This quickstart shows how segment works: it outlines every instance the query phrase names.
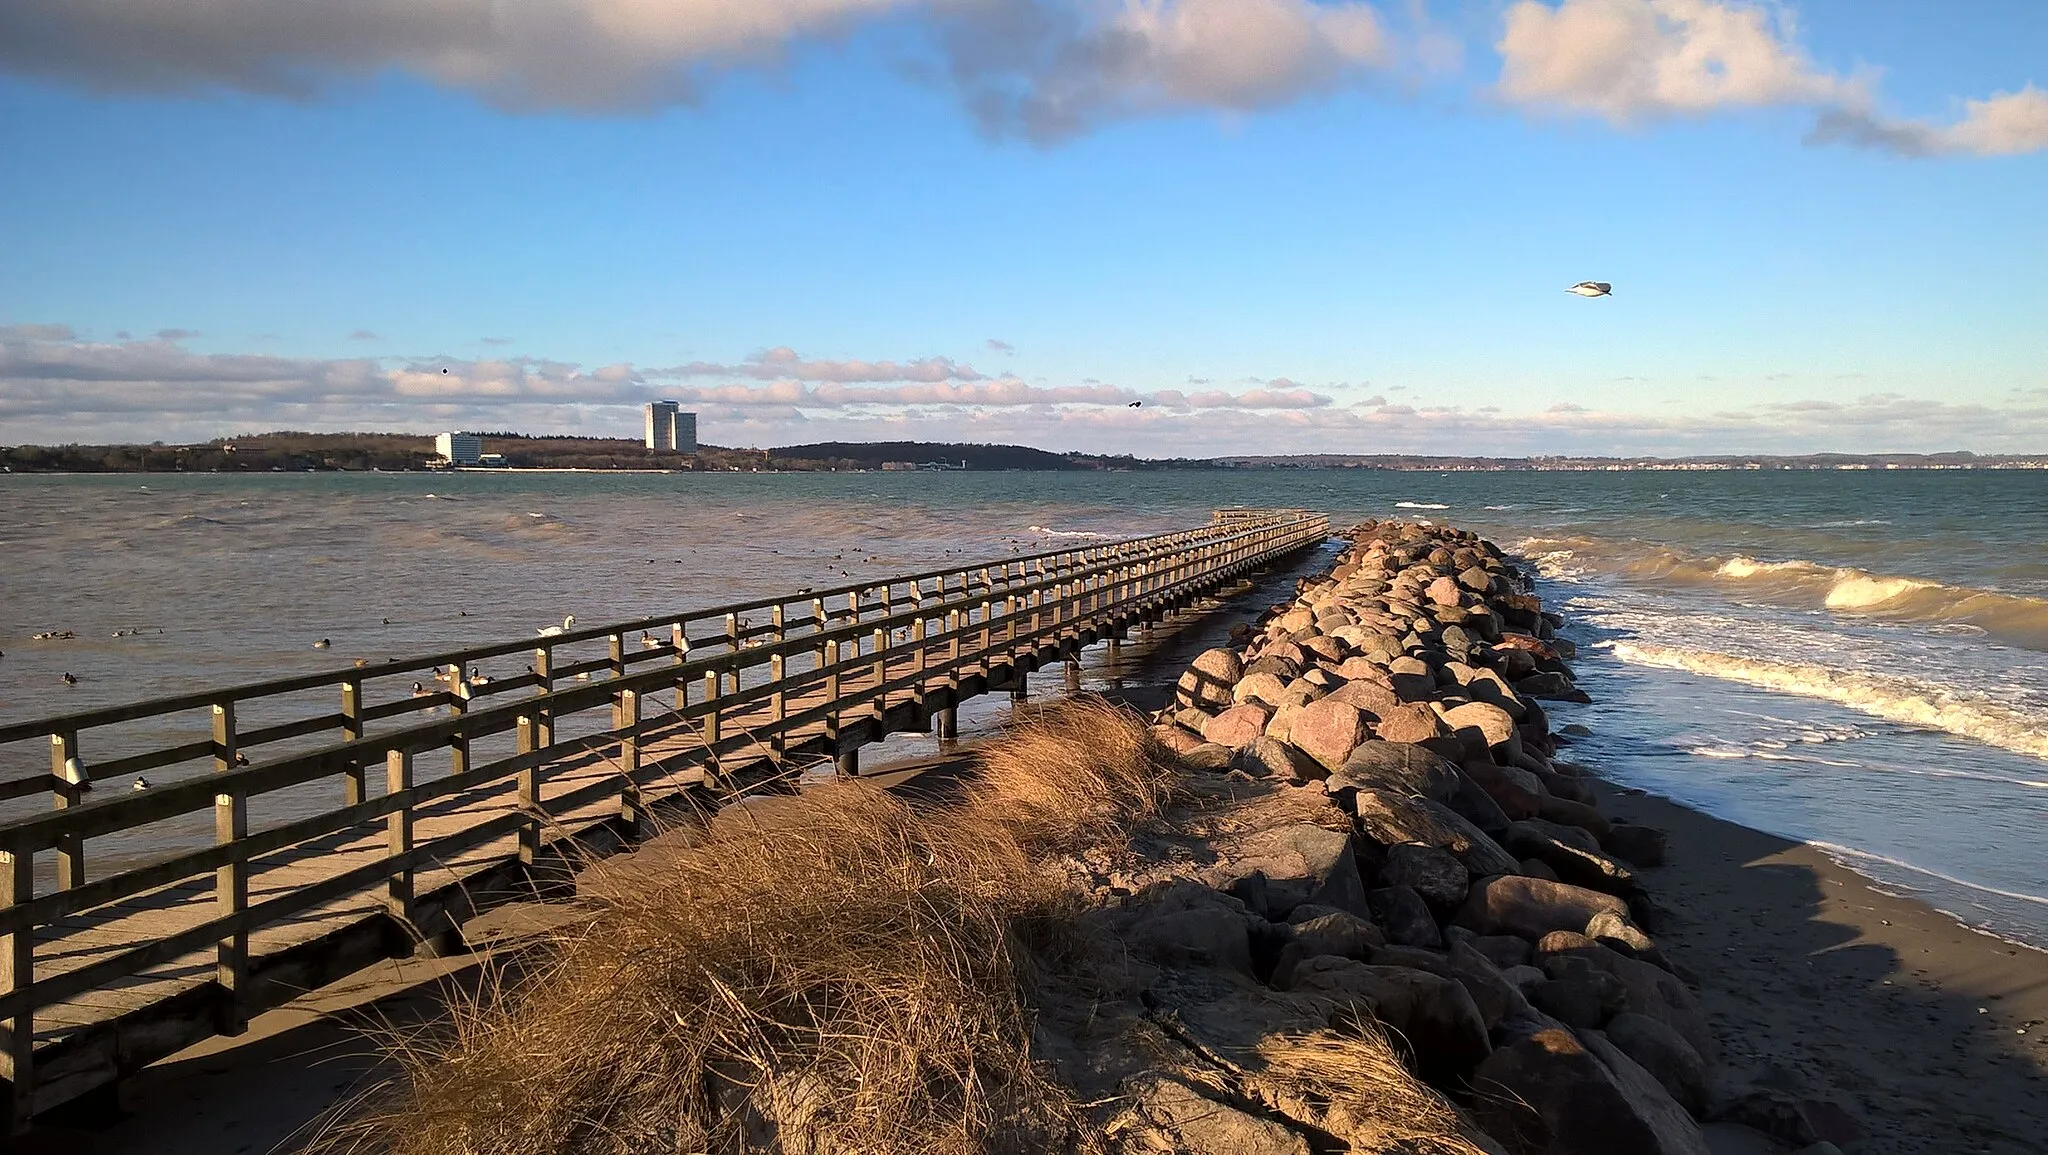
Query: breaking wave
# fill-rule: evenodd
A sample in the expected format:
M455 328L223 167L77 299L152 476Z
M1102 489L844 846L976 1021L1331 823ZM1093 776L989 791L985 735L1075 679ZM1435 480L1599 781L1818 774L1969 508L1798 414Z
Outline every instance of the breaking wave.
M1823 608L1837 613L1923 627L1933 632L1985 636L1991 640L2048 651L2048 599L1949 584L1918 577L1881 573L1801 559L1765 560L1750 556L1711 557L1645 544L1567 536L1526 538L1517 547L1547 577L1573 577L1591 571L1619 572L1639 581L1724 589L1750 599L1801 608Z
M1823 666L1758 659L1722 653L1617 640L1610 649L1623 662L1684 671L1779 692L1827 700L1867 714L1914 727L1943 731L2037 758L2048 759L2048 720L1989 700L1903 679L1852 673Z
M1032 532L1051 537L1070 538L1103 538L1111 535L1094 531L1076 530L1062 530L1044 527L1036 525L1032 525L1027 528Z
M1400 501L1395 503L1395 508L1429 510L1444 510L1450 508L1447 504L1409 501Z

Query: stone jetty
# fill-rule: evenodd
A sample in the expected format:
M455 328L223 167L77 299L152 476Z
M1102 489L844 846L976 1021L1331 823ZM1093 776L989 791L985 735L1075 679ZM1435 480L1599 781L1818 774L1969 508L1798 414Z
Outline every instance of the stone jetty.
M1149 1071L1116 1086L1135 1105L1122 1133L1152 1137L1125 1149L1226 1150L1254 1155L1328 1149L1332 1137L1355 1150L1448 1150L1447 1141L1514 1155L1701 1155L1715 1042L1687 980L1657 949L1657 912L1640 874L1663 860L1663 834L1602 816L1586 770L1562 758L1543 703L1586 698L1573 684L1572 650L1518 568L1490 543L1450 527L1370 522L1355 527L1331 571L1299 582L1297 595L1191 663L1150 732L1190 767L1195 802L1123 847L1092 849L1067 865L1147 975L1133 1013L1170 1024L1163 1033L1209 1081ZM1271 1065L1247 1060L1248 1040L1321 1030L1364 1011L1385 1028L1405 1066L1456 1108L1457 1139L1401 1140L1383 1117L1369 1127L1328 1101L1275 1091ZM1104 1031L1078 1030L1072 1041L1104 1062Z

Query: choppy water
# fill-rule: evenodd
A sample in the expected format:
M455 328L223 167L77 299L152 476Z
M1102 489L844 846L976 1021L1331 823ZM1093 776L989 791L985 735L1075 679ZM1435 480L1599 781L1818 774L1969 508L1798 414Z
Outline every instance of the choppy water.
M0 719L11 720L151 694L524 635L571 612L586 624L1072 543L1087 534L1123 536L1193 525L1219 504L1304 505L1346 517L1428 518L1469 526L1534 559L1583 648L1578 670L1596 705L1555 712L1596 732L1574 751L1613 776L1775 833L1823 844L1855 868L2000 932L2048 946L2048 707L2048 473L1823 473L1433 474L1338 471L1247 471L1156 474L2 476L0 497ZM9 750L0 774L26 773L39 752ZM76 639L34 642L31 633L68 628Z

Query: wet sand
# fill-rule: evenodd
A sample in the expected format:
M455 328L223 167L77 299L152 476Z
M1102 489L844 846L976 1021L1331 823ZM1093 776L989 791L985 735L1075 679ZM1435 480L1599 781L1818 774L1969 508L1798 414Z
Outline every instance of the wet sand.
M1611 788L1603 790L1602 811L1668 831L1668 865L1647 872L1646 885L1665 916L1656 936L1664 952L1692 973L1722 1049L1721 1089L1768 1087L1842 1106L1861 1127L1865 1138L1844 1147L1852 1153L2048 1152L2048 954L1976 931L1916 900L1888 894L1812 847L1724 821L1654 796Z

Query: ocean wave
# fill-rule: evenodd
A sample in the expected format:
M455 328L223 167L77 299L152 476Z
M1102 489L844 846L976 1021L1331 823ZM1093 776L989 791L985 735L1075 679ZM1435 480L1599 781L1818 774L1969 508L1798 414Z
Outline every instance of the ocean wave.
M1731 588L1750 598L1923 627L1936 632L1966 634L1975 633L2028 648L2048 650L2048 599L1948 584L1921 577L1881 573L1801 559L1765 560L1743 554L1725 558L1704 557L1662 547L1622 546L1579 539L1532 539L1522 544L1525 555L1541 545L1569 545L1576 565L1615 569L1638 580Z
M1028 529L1032 532L1051 537L1072 538L1103 538L1111 535L1093 531L1071 530L1059 530L1031 524Z
M1895 858L1823 841L1809 840L1807 844L1835 859L1842 866L1863 873L1849 859L1879 864L1905 870L1979 892L2030 903L2048 905L2048 896L2004 889L1970 881Z
M1903 679L1857 674L1823 666L1766 660L1710 651L1619 641L1609 647L1616 658L1632 664L1678 670L1790 694L1832 701L1857 711L1915 727L1943 731L2041 759L2048 759L2048 723L2038 717L1973 695Z
M1407 501L1400 501L1395 503L1395 508L1431 510L1444 510L1450 508L1447 504Z
M1892 525L1892 521L1885 519L1841 519L1812 524L1811 528L1844 528Z

